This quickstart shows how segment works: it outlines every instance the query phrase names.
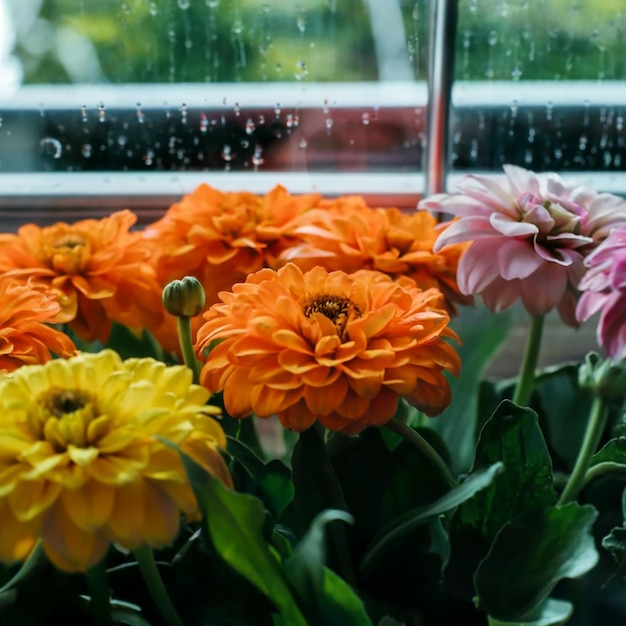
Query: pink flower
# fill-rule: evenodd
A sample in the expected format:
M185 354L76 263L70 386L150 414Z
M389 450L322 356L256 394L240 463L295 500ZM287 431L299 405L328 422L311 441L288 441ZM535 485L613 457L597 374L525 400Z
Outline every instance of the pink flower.
M585 260L585 266L589 268L579 286L583 293L577 305L576 314L577 319L582 322L601 310L597 331L597 341L609 357L617 361L626 358L626 227L622 227L611 232L607 239L596 248Z
M459 186L460 194L439 194L421 201L419 208L456 215L462 217L440 234L433 248L435 252L450 244L472 241L459 262L457 280L461 292L468 295L481 295L487 307L494 312L504 310L520 299L530 315L539 315L556 308L564 322L572 326L579 325L574 313L579 295L577 287L585 272L584 259L609 233L612 228L626 225L626 201L616 196L579 187L569 187L555 174L538 175L517 166L504 165L505 177L467 176Z

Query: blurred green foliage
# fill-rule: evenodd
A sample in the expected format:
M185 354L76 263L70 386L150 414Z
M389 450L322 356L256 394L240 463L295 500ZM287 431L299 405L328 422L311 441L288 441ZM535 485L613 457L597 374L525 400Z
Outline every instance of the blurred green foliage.
M384 3L384 11L400 13L405 32L389 32L388 37L404 39L407 63L416 79L426 78L429 0L209 0L44 0L21 3L17 0L4 0L14 18L18 36L14 53L22 64L25 83L106 82L120 83L143 82L336 81L377 80L380 61L371 23L377 3ZM456 77L464 80L599 79L626 79L626 12L621 0L459 0Z

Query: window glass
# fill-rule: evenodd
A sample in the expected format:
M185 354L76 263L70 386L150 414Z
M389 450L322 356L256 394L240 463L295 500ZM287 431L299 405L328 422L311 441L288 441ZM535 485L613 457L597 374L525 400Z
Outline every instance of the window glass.
M0 101L3 124L0 134L0 172L128 171L292 171L417 172L421 168L427 58L428 6L425 0L396 2L349 0L265 0L0 0L9 28L5 28L3 65L11 66L14 96Z
M457 170L500 170L502 163L514 163L534 170L587 171L612 173L623 171L626 161L626 136L624 130L626 79L626 7L622 0L518 0L468 0L459 3L459 19L457 40L456 79L453 100L453 167Z

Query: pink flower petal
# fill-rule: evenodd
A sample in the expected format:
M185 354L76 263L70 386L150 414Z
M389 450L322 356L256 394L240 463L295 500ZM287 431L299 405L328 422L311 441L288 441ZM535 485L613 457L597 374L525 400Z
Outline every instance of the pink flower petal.
M534 316L543 314L548 312L557 306L561 300L567 287L567 273L561 266L551 263L546 263L532 275L523 281L521 281L521 287L522 301L527 311Z
M499 273L505 280L522 279L526 278L538 270L545 261L543 258L537 255L533 247L527 242L514 239L503 240L497 252L496 263Z
M530 171L515 165L505 164L503 168L511 186L513 194L518 197L525 193L529 192L539 196L541 191L539 182L535 174Z
M457 271L457 281L460 291L467 295L480 294L494 279L498 277L498 265L493 261L501 244L501 238L495 239L485 239L474 242L463 254L460 259Z
M452 223L444 230L438 237L433 246L433 251L437 252L447 245L469 241L474 241L480 239L497 237L498 233L492 227L487 219L483 217L466 217Z
M517 220L513 221L509 218L497 213L493 213L488 220L495 230L507 237L528 237L538 233L538 229L535 224L526 222L521 222Z

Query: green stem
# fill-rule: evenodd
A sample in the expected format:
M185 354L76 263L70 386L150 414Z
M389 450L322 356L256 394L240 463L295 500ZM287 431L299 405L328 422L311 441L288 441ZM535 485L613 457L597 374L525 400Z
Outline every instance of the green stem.
M395 432L411 444L418 448L437 468L446 481L450 488L455 488L458 484L458 482L445 462L432 446L417 432L405 423L393 417L390 421L385 424L385 427Z
M143 544L140 548L136 549L133 553L138 562L141 573L145 583L164 621L167 626L183 626L183 623L171 601L157 567L152 550L147 544Z
M111 613L110 593L107 576L105 561L103 559L101 562L86 571L85 575L89 591L91 607L97 626L113 626L113 621Z
M584 477L583 483L581 488L587 485L588 483L602 475L614 472L619 473L626 473L626 466L622 464L614 462L607 462L609 461L599 463L588 469Z
M584 484L591 459L597 448L603 434L609 412L603 397L596 396L594 399L582 444L573 470L559 499L558 504L563 505L575 499Z
M193 373L193 382L197 384L199 381L199 370L198 363L193 348L193 344L191 328L191 318L187 316L177 316L177 326L180 346L185 364Z
M544 315L531 316L531 322L524 355L516 389L513 398L513 402L519 406L527 406L529 401L534 384L535 374L541 343L544 320Z

